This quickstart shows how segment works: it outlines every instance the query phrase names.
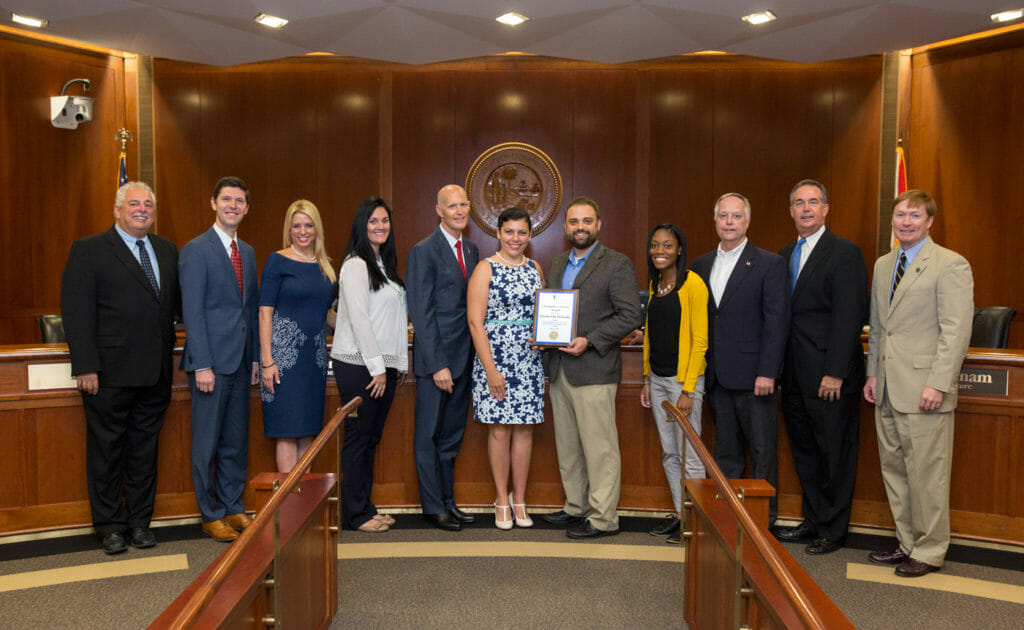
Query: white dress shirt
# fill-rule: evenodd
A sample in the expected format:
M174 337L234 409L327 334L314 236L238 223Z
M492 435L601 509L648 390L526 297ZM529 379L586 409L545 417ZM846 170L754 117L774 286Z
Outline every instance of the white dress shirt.
M710 276L711 289L716 305L720 304L725 288L732 273L749 239L744 238L742 242L730 251L723 250L720 242L717 252L716 257L712 265Z

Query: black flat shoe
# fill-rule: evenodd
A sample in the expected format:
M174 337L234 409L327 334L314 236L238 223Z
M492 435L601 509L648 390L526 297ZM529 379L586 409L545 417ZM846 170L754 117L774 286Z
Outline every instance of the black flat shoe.
M651 529L649 533L656 536L662 536L671 534L674 532L678 532L680 525L680 520L673 514L668 516Z
M438 528L445 531L461 531L462 527L460 523L452 518L449 514L445 513L446 514L424 514L423 517L425 521Z
M128 547L127 542L123 534L119 532L115 532L108 534L102 538L101 548L106 554L111 555L120 553L126 551Z
M602 530L595 528L588 520L579 525L568 530L566 534L569 538L578 539L586 539L597 538L607 536L613 536L619 533L619 529L609 530Z
M157 545L157 541L154 534L149 528L141 527L137 527L129 529L128 536L128 543L133 547L140 549L150 548Z
M448 510L448 515L457 522L464 524L474 523L476 519L474 515L464 512L457 507L454 507Z
M539 515L539 518L550 524L561 526L568 526L578 524L584 519L579 516L570 515L563 510L558 512Z

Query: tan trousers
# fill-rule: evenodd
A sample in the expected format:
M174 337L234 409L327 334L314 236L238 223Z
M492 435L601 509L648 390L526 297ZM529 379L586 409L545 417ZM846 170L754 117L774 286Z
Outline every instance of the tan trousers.
M896 526L897 537L902 550L916 560L935 566L942 566L950 540L949 497L954 428L954 412L905 414L895 411L890 404L887 394L883 394L882 404L875 409L876 429L881 469L889 504Z
M621 462L615 418L615 401L617 383L574 387L565 378L561 370L555 380L550 383L550 396L559 468L566 497L564 512L577 516L586 516L594 528L606 531L618 529L617 506L620 494Z

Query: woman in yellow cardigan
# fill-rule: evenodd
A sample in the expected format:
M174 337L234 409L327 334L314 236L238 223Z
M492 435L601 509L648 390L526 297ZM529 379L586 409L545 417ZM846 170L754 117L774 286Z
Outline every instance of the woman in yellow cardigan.
M667 223L656 226L649 235L647 261L651 280L644 337L643 369L644 381L640 396L642 406L652 408L663 451L663 465L676 511L651 530L652 535L669 535L668 542L679 543L683 463L682 452L685 444L685 469L687 478L704 478L705 471L692 446L686 442L681 429L666 413L661 405L666 400L673 402L685 415L698 434L701 430L701 412L704 389L705 354L707 349L707 314L708 290L701 278L686 268L686 245L684 233L677 225Z

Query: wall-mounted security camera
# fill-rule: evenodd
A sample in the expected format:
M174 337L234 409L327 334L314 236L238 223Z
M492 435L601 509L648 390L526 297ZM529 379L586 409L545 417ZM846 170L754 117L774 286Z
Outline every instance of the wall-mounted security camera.
M82 78L83 79L74 79L66 83L61 92L61 96L51 97L51 124L55 127L75 130L80 122L87 122L92 120L93 110L93 99L85 96L69 96L64 94L70 85L80 82L84 84L84 91L88 91L90 87L90 80Z

